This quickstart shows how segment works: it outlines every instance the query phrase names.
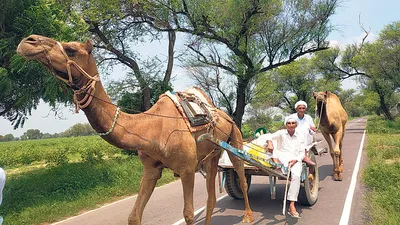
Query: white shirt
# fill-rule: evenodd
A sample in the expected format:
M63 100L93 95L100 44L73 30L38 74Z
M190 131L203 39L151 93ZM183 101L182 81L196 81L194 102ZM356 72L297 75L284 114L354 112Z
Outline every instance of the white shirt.
M315 127L313 120L311 116L307 114L304 114L304 117L301 119L299 118L297 113L292 114L296 119L297 117L297 129L309 129L311 125L312 126Z
M297 160L298 162L302 161L305 155L305 147L306 147L304 135L303 133L296 130L292 137L288 132L287 129L282 129L268 136L267 140L274 141L276 142L276 146L274 146L273 154L273 158L277 158L280 162L286 166L288 166L289 161L293 160Z
M313 120L311 116L307 114L304 114L304 117L301 119L299 118L297 113L292 114L296 119L297 117L297 125L296 129L303 133L304 133L306 140L306 145L310 145L313 141L313 139L312 134L313 136L315 132L309 128L312 126L315 127Z

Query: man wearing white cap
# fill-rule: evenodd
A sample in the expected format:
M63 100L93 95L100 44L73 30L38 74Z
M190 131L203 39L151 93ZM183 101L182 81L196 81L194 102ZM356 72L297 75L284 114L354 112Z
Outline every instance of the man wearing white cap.
M307 103L304 101L299 100L295 105L296 113L295 113L290 116L294 116L297 120L297 129L304 134L306 140L305 142L308 149L313 142L313 136L316 132L317 130L314 124L313 120L311 116L307 114L305 114L307 107ZM307 151L304 160L305 162L310 165L315 165L307 155Z
M272 160L273 159L275 163L282 163L285 167L290 167L291 175L291 180L290 187L288 193L287 200L290 202L288 211L291 216L295 218L300 218L299 214L295 207L295 203L298 197L300 186L300 178L302 170L302 161L305 156L304 152L306 147L305 142L304 134L296 129L297 125L297 118L292 115L285 118L285 123L286 129L279 130L274 133L269 135L266 142L266 147L268 152L273 152ZM274 148L272 140L276 141L277 146L274 150Z

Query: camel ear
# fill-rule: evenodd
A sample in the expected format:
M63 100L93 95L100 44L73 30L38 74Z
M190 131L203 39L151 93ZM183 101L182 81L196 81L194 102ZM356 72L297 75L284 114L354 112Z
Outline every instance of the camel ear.
M314 98L316 95L316 94L313 90L312 94Z
M85 43L85 48L90 55L93 49L93 45L91 41L89 40L88 39Z
M325 94L327 96L329 96L331 92L330 91L326 91Z

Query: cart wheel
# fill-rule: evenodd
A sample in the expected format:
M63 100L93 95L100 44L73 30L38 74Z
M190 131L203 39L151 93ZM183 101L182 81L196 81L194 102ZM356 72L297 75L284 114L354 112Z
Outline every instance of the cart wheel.
M302 185L300 189L299 196L299 202L304 205L311 206L315 204L317 200L318 196L319 186L319 172L317 163L314 154L309 154L310 159L317 164L314 166L310 166L306 167L306 178L304 181L304 186Z
M225 189L229 196L236 199L244 199L243 194L241 189L240 186L239 178L235 170L233 169L229 169L225 171L224 171L226 178L225 185ZM249 190L251 182L251 175L249 174L245 174L248 187L248 191Z

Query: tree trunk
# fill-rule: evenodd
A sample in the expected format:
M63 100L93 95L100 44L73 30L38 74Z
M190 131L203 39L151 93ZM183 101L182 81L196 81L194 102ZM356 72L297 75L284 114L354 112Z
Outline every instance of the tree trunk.
M379 96L380 103L380 107L386 119L393 121L394 119L390 112L390 111L386 103L385 98L385 93L382 89L378 82L374 81L374 83L375 89Z
M243 114L244 116L244 111L246 104L246 88L248 84L248 81L240 80L240 78L237 79L239 79L238 83L237 92L237 97L235 113L234 118L235 122L239 128L240 129L241 129Z
M168 61L167 68L163 81L166 86L169 84L172 72L173 65L174 59L174 47L176 39L176 35L175 31L169 31L168 34L169 43L168 50Z
M149 100L151 100L150 89L147 85L143 90L142 93L142 111L146 111L146 110L150 109L151 105L151 101Z
M384 97L379 95L380 101L381 109L386 119L393 121L394 119L390 112L390 110L388 108L386 103L385 102Z

